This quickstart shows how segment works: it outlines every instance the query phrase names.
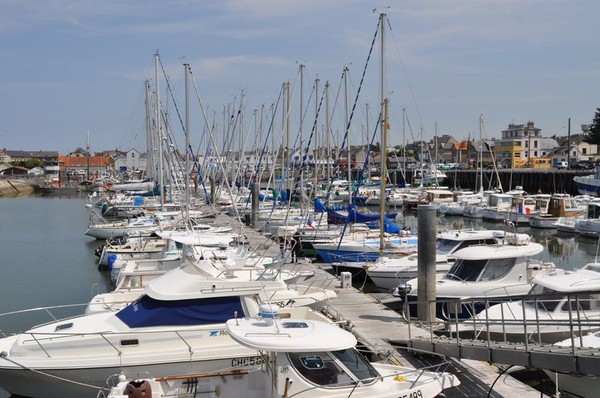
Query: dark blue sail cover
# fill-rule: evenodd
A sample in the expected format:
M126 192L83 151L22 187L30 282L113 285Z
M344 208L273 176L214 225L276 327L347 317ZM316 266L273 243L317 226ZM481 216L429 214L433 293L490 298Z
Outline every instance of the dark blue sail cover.
M226 321L235 317L244 317L245 315L239 296L227 297L203 298L169 301L156 300L148 296L143 296L117 313L116 316L131 328L163 326L188 326L226 323Z

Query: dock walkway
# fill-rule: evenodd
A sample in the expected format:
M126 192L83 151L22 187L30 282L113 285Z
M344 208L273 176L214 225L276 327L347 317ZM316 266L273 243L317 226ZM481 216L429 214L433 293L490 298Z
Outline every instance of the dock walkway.
M304 283L331 289L337 293L337 297L330 300L330 304L325 307L323 312L336 321L345 322L348 329L356 336L359 343L372 353L382 359L392 357L403 366L414 366L420 364L414 356L392 344L391 342L407 343L413 340L426 341L432 337L429 331L425 328L416 327L414 321L411 325L398 313L385 306L380 299L365 293L351 286L343 287L340 280L330 272L324 264L305 262L285 265L287 269L301 269L314 271L316 275ZM546 396L539 391L515 379L507 373L503 374L499 368L480 361L465 359L459 360L451 359L451 371L457 374L461 382L461 387L445 391L445 397L492 397L497 398L518 396L522 398ZM256 248L266 256L277 256L280 250L279 245L273 242L270 238L251 228L245 226L244 233L249 247ZM215 221L216 224L233 224L232 219L224 214L220 214Z

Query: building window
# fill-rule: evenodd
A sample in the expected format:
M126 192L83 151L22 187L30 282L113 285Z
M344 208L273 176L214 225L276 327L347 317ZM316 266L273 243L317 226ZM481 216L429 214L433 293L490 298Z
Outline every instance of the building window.
M585 155L587 154L587 148L582 148L582 154Z
M534 147L537 148L538 147L538 143L537 140L534 140Z

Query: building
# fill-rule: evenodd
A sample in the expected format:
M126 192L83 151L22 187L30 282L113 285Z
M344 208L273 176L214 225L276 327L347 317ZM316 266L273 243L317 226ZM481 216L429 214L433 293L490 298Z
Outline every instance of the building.
M496 142L495 152L497 161L500 167L507 168L533 167L534 164L542 164L547 162L535 161L533 159L547 158L558 145L557 141L552 138L545 138L541 136L541 129L534 126L534 122L529 121L525 124L509 124L507 129L502 131L502 138Z
M110 157L103 155L92 155L81 148L76 148L75 150L67 155L58 157L58 161L60 173L67 176L76 175L86 176L97 175L102 175L108 172L111 168L112 163Z
M114 168L117 172L122 173L136 173L141 175L145 173L147 169L147 158L146 153L141 153L135 149L131 149L127 151L115 151L112 155L114 162Z

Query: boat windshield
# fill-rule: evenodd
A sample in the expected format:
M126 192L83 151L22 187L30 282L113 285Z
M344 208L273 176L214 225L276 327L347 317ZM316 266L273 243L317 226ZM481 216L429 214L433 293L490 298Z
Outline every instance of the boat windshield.
M502 278L510 272L516 262L516 258L505 258L503 259L482 259L472 260L460 259L455 262L446 276L446 279L464 281L490 281Z
M493 238L486 239L470 239L459 241L448 239L438 239L436 249L437 254L447 255L464 248L475 245L489 245L496 244L497 240Z
M367 383L380 376L370 363L354 349L350 348L333 352L318 352L288 353L290 361L301 375L313 383L320 385L326 386L354 384L358 382Z

